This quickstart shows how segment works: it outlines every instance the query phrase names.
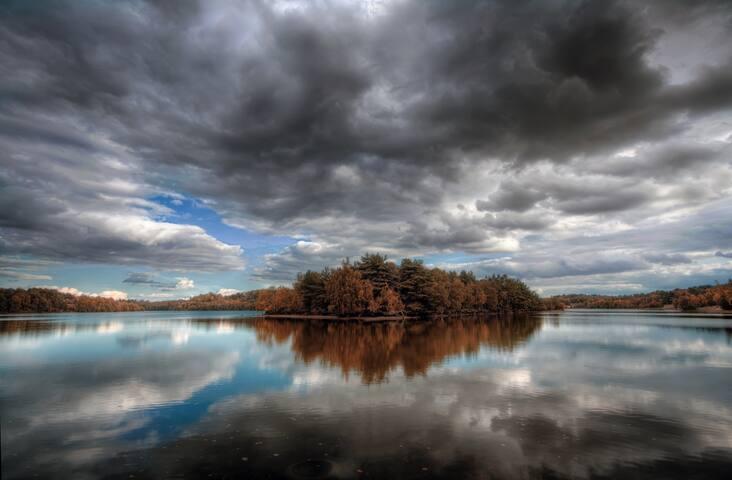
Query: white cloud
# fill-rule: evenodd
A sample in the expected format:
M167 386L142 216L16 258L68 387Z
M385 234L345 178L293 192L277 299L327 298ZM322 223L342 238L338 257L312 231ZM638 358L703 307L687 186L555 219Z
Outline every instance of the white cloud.
M178 289L184 290L189 289L191 289L195 287L194 281L191 279L186 278L188 277L178 277L177 280L175 288Z
M91 294L91 296L95 296L117 300L125 300L128 298L128 294L126 292L115 290L106 290L96 294Z
M128 299L128 295L126 292L117 290L106 290L96 293L82 291L74 287L45 286L41 286L38 288L44 288L53 289L66 294L70 294L75 296L79 296L83 295L93 297L108 298L116 300L124 300Z
M218 290L217 294L224 296L228 296L233 295L240 292L241 291L236 289L230 288L222 288Z

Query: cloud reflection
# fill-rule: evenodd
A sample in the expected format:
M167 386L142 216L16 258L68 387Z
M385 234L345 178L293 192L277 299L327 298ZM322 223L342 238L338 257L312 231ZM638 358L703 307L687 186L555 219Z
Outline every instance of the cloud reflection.
M451 320L412 324L358 324L286 321L264 318L190 318L183 321L125 323L123 329L111 335L101 335L97 323L51 322L44 326L3 325L0 365L13 374L1 376L3 479L64 474L92 478L153 478L214 476L292 478L302 472L327 473L328 478L401 478L406 477L524 479L533 478L686 478L695 473L704 478L723 478L732 466L732 393L728 377L732 351L725 328L692 328L700 319L676 319L684 324L673 327L650 323L638 312L618 323L607 314ZM17 339L42 343L33 351L17 351L4 347ZM186 342L176 343L176 336L185 332Z

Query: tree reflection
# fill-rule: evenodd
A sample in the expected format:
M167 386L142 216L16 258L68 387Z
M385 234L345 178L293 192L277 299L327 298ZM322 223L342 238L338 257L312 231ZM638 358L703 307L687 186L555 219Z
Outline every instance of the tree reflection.
M364 383L379 383L387 380L390 372L401 367L407 377L426 374L430 366L455 355L475 355L483 346L508 352L527 340L540 326L539 317L514 315L509 317L441 319L417 323L338 323L290 321L279 319L258 318L245 321L256 331L258 341L281 344L289 341L295 357L306 363L319 362L329 367L339 368L347 379L351 373L358 373Z

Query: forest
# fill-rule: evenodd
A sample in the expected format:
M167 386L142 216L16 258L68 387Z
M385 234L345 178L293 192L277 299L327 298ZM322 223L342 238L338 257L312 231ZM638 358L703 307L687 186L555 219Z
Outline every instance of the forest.
M521 281L501 274L478 280L472 272L450 272L437 268L428 268L422 261L406 258L398 265L379 254L366 254L353 264L347 260L338 268L326 268L319 272L309 271L298 275L292 287L280 287L258 291L255 309L272 314L294 314L356 316L420 316L466 313L535 311L544 309L543 301Z
M31 288L27 289L0 289L0 313L43 313L66 312L108 312L141 311L145 309L140 302L128 300L117 300L95 296L75 295L60 292L54 289L42 288Z
M139 301L139 304L146 310L190 310L255 310L255 304L258 291L253 289L253 291L241 292L225 296L214 293L208 293L199 295L186 299L163 301Z
M560 295L548 299L571 308L635 309L664 308L671 307L682 311L707 310L715 310L728 311L732 310L732 278L726 284L710 285L705 285L667 291L660 290L647 293L619 296L591 295L580 294Z
M465 313L534 311L562 306L553 300L542 300L520 280L496 275L478 280L472 272L451 272L425 266L422 261L406 258L398 265L379 254L366 254L353 264L347 260L336 268L326 268L319 272L309 271L299 274L291 287L279 287L239 293L227 296L210 293L185 299L168 301L114 300L99 297L65 294L52 289L0 289L0 313L89 312L162 310L259 310L271 314L331 315L342 316L420 316Z
M0 313L48 313L71 312L115 312L138 311L181 310L254 310L257 291L243 292L227 296L210 293L199 295L186 299L153 302L141 300L116 300L97 296L79 295L74 295L47 288L32 288L28 289L0 289Z

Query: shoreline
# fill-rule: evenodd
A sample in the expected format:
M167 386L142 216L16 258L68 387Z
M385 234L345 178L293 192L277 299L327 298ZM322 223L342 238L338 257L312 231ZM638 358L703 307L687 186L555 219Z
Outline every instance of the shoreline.
M366 323L375 322L403 321L404 320L415 320L420 317L408 316L383 316L363 317L349 316L321 315L295 314L264 314L260 317L276 319L309 320L318 320L335 321L350 322L357 321Z
M550 311L527 311L505 312L475 312L469 313L437 314L433 314L425 316L393 315L369 316L344 316L316 314L263 314L258 317L275 319L308 320L318 320L340 322L354 322L371 323L382 322L405 321L423 321L439 319L447 319L454 318L500 316L519 314L529 314L558 313L562 311Z

